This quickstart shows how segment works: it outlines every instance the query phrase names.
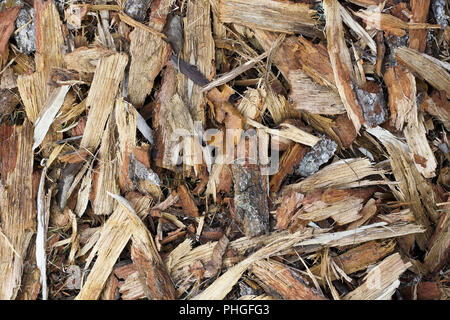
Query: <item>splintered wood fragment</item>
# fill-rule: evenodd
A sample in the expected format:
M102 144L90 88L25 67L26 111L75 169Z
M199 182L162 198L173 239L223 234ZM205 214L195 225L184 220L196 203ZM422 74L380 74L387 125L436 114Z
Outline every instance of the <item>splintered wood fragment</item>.
M123 206L117 206L115 210L109 217L103 226L101 227L100 236L88 257L85 267L88 269L94 257L97 256L96 260L84 284L75 299L78 300L94 300L98 299L105 285L107 280L113 269L114 265L131 237L135 228L134 224L130 220L128 210ZM138 215L142 216L146 213L150 206L149 199L142 197L133 202L134 208Z
M399 253L395 253L386 258L369 272L364 279L365 281L363 284L348 294L343 298L346 300L390 300L395 291L400 284L399 277L405 271L412 265L410 262L404 263Z
M340 188L362 186L380 183L380 182L360 180L371 175L383 174L384 171L373 167L371 163L368 159L360 158L353 158L351 159L344 159L333 163L327 166L300 182L295 184L288 185L282 189L282 193L284 194L291 190L297 190L301 192L311 191L318 188L331 187Z
M177 193L180 199L181 204L184 210L187 212L188 216L193 217L198 217L199 215L198 209L196 203L195 205L194 199L192 195L184 184L180 184L177 189Z
M97 47L81 47L76 49L68 54L64 55L64 61L68 69L77 71L81 73L94 73L98 64L100 59L111 55L115 53L114 51L107 49L103 47L95 46Z
M204 92L221 85L226 83L232 80L241 74L250 69L258 62L267 57L269 53L268 52L264 52L264 53L255 58L252 59L248 61L236 68L222 75L218 78L213 81L212 81L202 88L202 92Z
M262 259L267 258L283 250L292 246L297 240L296 236L289 235L278 237L257 251L229 269L212 283L212 284L199 294L192 298L192 300L219 300L224 299L227 294L228 294L244 272L255 262ZM296 234L297 237L304 238L306 234ZM212 255L212 248L210 253Z
M413 117L417 117L416 94L416 84L414 76L408 70L401 66L395 66L388 68L384 75L384 80L387 86L389 99L388 104L391 113L390 120L390 124L394 126L398 130L402 130L404 123L413 120Z
M184 32L184 48L181 56L184 60L192 65L197 66L199 72L207 78L215 71L214 64L214 41L212 36L210 11L211 9L209 0L188 1L186 8L186 14ZM178 85L178 89L181 97L188 107L192 117L193 121L200 121L204 126L205 122L205 111L206 101L203 92L202 87L192 81L185 76L182 76Z
M14 24L17 17L21 8L20 6L16 6L11 8L5 8L0 11L0 68L2 69L6 63L8 59L8 50L9 52L8 45L9 39L14 30Z
M39 146L43 140L61 107L62 106L67 93L71 87L67 85L56 88L48 98L45 104L42 108L35 122L33 150Z
M374 190L370 188L366 189L351 189L345 190L328 189L324 191L318 190L308 193L303 201L303 207L297 212L293 218L310 221L320 221L330 217L336 221L337 225L345 225L361 218L360 212L366 199Z
M170 45L164 41L165 35L162 38L159 34L151 33L141 28L137 28L129 34L131 40L130 49L131 59L128 84L128 94L130 101L136 108L140 108L144 103L146 96L149 95L153 87L154 80L168 60L170 55ZM151 28L159 33L162 32L166 19L174 0L152 1L151 8L152 12L149 24Z
M450 99L450 74L440 65L435 62L435 60L430 59L431 57L425 54L409 48L404 47L400 47L395 50L395 56L398 61L408 67L409 70L418 74L422 78L428 82L434 87L438 90L442 90L446 92L448 98Z
M375 42L372 38L367 32L359 23L355 21L349 12L341 5L340 4L340 9L342 18L344 23L358 35L363 43L367 46L368 46L371 51L373 55L377 55L377 47Z
M115 154L117 153L115 146L116 146L115 129L113 118L111 117L107 122L105 131L104 131L99 152L99 163L96 169L96 174L94 179L93 177L93 184L92 188L93 200L91 197L91 201L94 213L98 215L109 215L114 211L116 203L111 198L107 196L107 192L118 193L119 188L117 178L118 168Z
M261 88L255 89L249 87L246 91L244 96L238 106L237 105L237 110L245 117L247 117L257 121L261 120L265 110L267 106L263 103L267 96L267 94L265 90Z
M256 3L250 0L220 0L219 5L219 17L222 23L235 23L240 24L254 28L260 28L266 30L275 32L296 33L304 34L312 36L316 33L314 28L318 22L314 17L317 11L310 9L309 4L284 2L269 0L261 0Z
M349 117L351 119L356 131L359 132L361 125L365 122L362 111L353 88L356 79L353 72L353 68L348 48L347 48L344 37L344 31L340 12L339 3L337 0L324 0L323 5L326 17L326 30L328 43L327 46L330 59L333 70L335 83L342 101Z
M439 271L442 266L448 261L450 254L450 216L447 212L443 212L440 219L438 224L430 246L424 261L430 271L434 273Z
M304 194L295 191L291 191L285 195L281 204L276 213L276 220L277 222L275 228L278 229L287 229L292 220L293 216L302 205L303 204L302 200L304 199Z
M266 95L265 103L263 107L263 110L267 109L269 112L274 122L274 124L278 125L284 121L291 118L295 118L298 114L291 106L289 102L283 95L273 92L273 90L269 90Z
M366 269L369 266L378 262L378 261L394 251L395 247L395 241L389 240L384 241L371 241L358 246L347 251L334 258L333 261L348 275L358 271ZM321 266L320 264L310 268L311 273L317 276L320 276ZM330 275L332 281L337 279L333 272Z
M176 296L174 287L167 271L166 267L161 258L157 250L152 236L140 218L134 210L131 204L123 197L108 192L108 195L117 200L122 207L127 211L129 221L132 227L132 239L131 256L137 268L147 298L155 300L174 300Z
M312 113L323 114L329 114L329 115L345 113L346 109L342 103L340 96L330 88L320 85L314 81L301 70L294 70L289 73L289 77L291 88L290 96L294 103L294 107L298 110L305 111Z
M401 37L406 35L406 30L434 29L440 28L440 25L433 25L425 23L404 22L404 21L400 19L389 14L385 14L378 11L368 10L361 10L355 13L355 15L361 18L366 24L368 28L386 31L396 36Z
M380 223L360 227L354 230L328 233L327 230L315 229L307 227L292 233L286 230L273 232L266 235L251 238L243 237L230 242L228 246L229 250L233 250L242 255L250 249L263 245L268 245L274 243L284 244L289 241L291 243L278 252L282 255L289 252L295 254L294 248L303 246L316 245L318 250L326 246L339 247L350 245L355 245L370 241L398 237L405 235L419 233L425 230L416 224L406 223L398 223L394 224ZM186 255L180 259L179 263L173 266L171 274L175 282L182 281L189 276L189 268L196 260L200 260L205 263L211 259L212 253L215 243L210 241L209 243L196 247ZM234 265L237 261L228 261L225 258L224 265ZM294 243L290 241L295 239Z
M431 148L428 141L426 134L427 132L424 123L423 114L419 113L414 122L410 122L405 126L404 130L404 134L411 153L412 153L412 158L417 169L425 178L432 178L436 175L435 171L437 166L437 161Z
M283 180L287 175L292 173L294 169L301 161L308 150L308 148L299 144L295 143L288 148L283 154L280 159L279 169L270 179L270 192L278 192Z
M40 272L40 282L42 290L42 299L46 301L48 297L47 278L46 272L47 264L46 246L48 225L50 214L50 206L51 192L46 197L44 185L45 183L45 178L47 171L47 166L42 170L37 196L37 222L36 245L36 263L38 268Z
M410 4L412 11L411 9L413 15L410 22L417 23L425 23L427 19L428 14L430 5L430 0L412 0ZM409 47L424 53L426 45L427 30L410 30L409 35Z
M357 137L358 133L355 129L352 122L346 114L341 114L335 119L334 126L332 130L338 138L337 141L340 147L345 149L349 147L354 141Z
M255 164L232 164L231 166L235 182L234 187L235 191L234 198L234 211L237 222L243 227L245 235L248 237L256 236L267 233L269 230L269 214L267 198L267 193L264 187L261 171L259 166Z
M419 114L416 102L416 82L414 77L411 72L400 66L395 66L388 69L385 74L385 82L388 88L389 98L389 106L391 113L390 123L398 130L404 129L405 136L416 166L419 171L427 178L431 178L435 176L435 170L437 166L436 160L426 137L426 132L423 121L423 116ZM415 161L419 158L424 161Z
M282 129L281 130L269 128L247 117L246 122L249 124L259 129L263 129L266 133L285 138L293 141L299 143L309 146L313 146L321 140L321 139L298 128L288 123L282 123L281 125Z
M416 236L418 244L421 249L425 248L431 236L431 225L430 221L436 221L438 216L435 202L436 195L428 182L419 172L416 168L411 159L407 145L400 141L388 131L379 127L367 129L367 131L381 141L386 148L390 156L389 160L391 164L393 173L398 183L399 192L392 188L395 197L399 200L409 204L408 206L414 214L416 220L426 231Z
M374 216L377 211L376 201L373 198L368 200L364 206L359 214L360 214L361 218L353 222L348 226L348 230L357 228L364 224L368 221Z
M33 136L33 130L30 122L26 120L22 126L10 126L4 123L0 128L0 154L1 170L0 197L2 204L2 209L0 213L0 254L2 261L0 265L0 299L7 300L15 299L20 287L22 277L23 263L30 241L36 229L36 213L33 208L33 200L32 196L33 184L32 178L33 170L33 154L32 150Z
M291 269L284 265L273 260L265 260L257 261L251 268L251 272L262 282L266 292L268 294L279 297L286 300L328 300L316 290L308 285L310 284L295 270Z
M110 56L101 58L94 74L93 82L92 82L87 99L86 104L90 108L86 126L80 146L88 149L92 152L97 148L100 143L106 123L113 109L119 85L123 78L125 68L128 62L128 57L124 54L115 54Z
M446 96L445 91L435 91L429 96L425 92L425 96L422 101L420 107L435 118L442 122L446 129L450 131L450 103Z

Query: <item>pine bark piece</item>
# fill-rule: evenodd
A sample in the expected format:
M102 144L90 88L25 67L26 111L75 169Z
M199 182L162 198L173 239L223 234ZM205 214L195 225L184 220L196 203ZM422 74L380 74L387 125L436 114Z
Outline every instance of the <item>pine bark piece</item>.
M184 33L184 46L182 56L187 63L197 66L199 72L208 78L215 72L214 62L215 52L214 40L212 36L211 21L210 13L211 9L209 0L188 1L186 8L186 13ZM191 114L193 121L201 121L202 125L205 125L205 110L206 102L203 91L203 88L185 76L184 75L178 85L178 90L183 100L187 105Z
M450 75L443 67L436 63L434 59L428 55L424 54L412 49L404 47L400 47L395 50L395 57L399 62L408 67L408 69L417 74L422 78L428 82L434 87L438 90L442 90L446 92L448 98L450 99Z
M193 217L199 217L199 214L197 206L194 201L194 199L185 185L181 184L182 185L179 185L177 189L177 193L180 199L181 204L183 208L187 212L188 216Z
M338 145L332 139L324 138L313 146L311 148L304 156L301 160L299 164L295 169L295 173L301 176L306 177L318 171L321 165L325 164L327 162L333 157Z
M424 23L426 22L430 6L430 0L411 0L411 7L413 15L411 22L418 23ZM426 42L427 30L410 30L409 35L409 47L416 50L420 52L425 52Z
M288 148L283 154L280 159L279 169L270 179L270 192L278 192L279 189L283 180L287 175L292 173L294 169L301 161L304 156L307 152L308 148L299 144L295 143Z
M234 201L234 209L237 222L243 227L245 235L248 237L252 237L267 233L269 232L269 214L267 198L267 193L264 186L259 165L246 165L232 164L231 166L235 182L234 186L235 190Z
M2 164L1 169L0 197L2 204L2 209L0 215L0 254L3 262L0 266L0 299L7 300L15 299L21 284L24 257L32 236L36 229L36 213L33 209L32 191L33 187L32 175L33 171L33 154L32 150L33 132L31 123L26 120L22 126L10 126L3 124L0 128L0 159Z
M326 29L328 44L328 51L333 69L334 77L339 94L349 117L351 119L356 131L359 132L361 125L365 122L361 108L361 107L358 103L356 95L352 88L355 86L355 77L352 71L353 67L351 61L349 52L344 39L344 33L342 21L339 8L340 4L335 0L325 0L323 3L326 16Z
M269 0L261 0L256 3L250 0L220 0L219 5L219 17L222 23L238 23L253 28L260 28L266 30L275 32L296 33L311 35L315 34L313 29L317 22L313 17L317 11L310 9L309 5L302 3L294 3Z
M107 57L101 58L94 74L94 78L90 88L86 103L87 107L90 107L89 113L84 134L80 144L81 148L86 148L93 152L100 144L102 135L108 118L112 112L118 91L119 85L123 78L125 68L128 62L127 54L115 54Z
M149 8L152 1L150 0L126 0L124 12L134 19L140 22L144 22L145 19L147 15L147 11Z
M411 266L411 262L404 263L401 258L399 253L395 253L386 258L369 272L365 278L365 282L360 286L348 294L343 298L346 300L390 300L395 291L400 284L399 278L402 273Z
M4 8L0 13L0 68L2 68L6 63L8 59L8 45L9 39L14 30L14 24L18 15L20 10L20 6L16 6L11 8Z
M364 119L369 126L373 127L384 123L387 117L387 108L382 88L378 84L373 81L366 81L362 87L355 89L357 100L362 110Z
M130 47L131 59L128 84L128 94L130 101L138 110L144 103L146 96L150 94L156 77L160 72L168 60L170 53L170 45L164 41L157 35L150 33L143 29L135 28L130 35L131 42ZM158 0L151 3L151 12L149 26L153 29L159 32L163 30L166 18L175 0Z
M395 242L391 240L386 241L371 241L358 246L347 251L334 258L333 261L348 275L365 269L369 266L376 263L395 250ZM320 264L310 268L310 270L313 275L320 276L321 268ZM334 273L330 273L331 281L336 280Z
M319 293L315 289L308 286L308 282L297 272L274 260L262 260L257 262L252 266L251 271L264 285L267 294L280 297L287 300L328 300Z

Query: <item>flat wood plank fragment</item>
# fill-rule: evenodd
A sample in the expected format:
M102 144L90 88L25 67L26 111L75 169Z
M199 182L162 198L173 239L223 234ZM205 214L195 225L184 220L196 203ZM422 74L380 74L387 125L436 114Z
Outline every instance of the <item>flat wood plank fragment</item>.
M318 23L313 17L317 11L310 9L309 5L302 3L295 3L267 0L261 0L256 3L250 0L220 0L218 9L221 22L228 23L236 23L255 28L260 28L266 30L275 32L298 33L310 35L314 35L314 26Z
M395 253L386 258L369 272L365 278L365 282L360 286L348 294L343 298L346 300L390 300L395 291L398 287L400 285L399 276L411 266L411 262L404 263L401 258L399 253Z
M113 109L120 82L123 80L124 71L128 61L127 55L123 54L115 54L110 56L101 58L94 75L93 81L90 88L86 103L87 107L90 107L86 127L80 146L88 149L92 152L97 148L101 141L101 139L107 120Z
M32 189L33 157L32 147L33 139L32 125L28 120L21 126L11 126L4 124L0 127L0 159L2 164L1 169L0 197L2 205L0 216L0 254L2 261L0 265L0 299L7 300L15 299L20 288L22 275L24 257L31 239L36 229L36 213L33 209Z
M211 8L209 0L188 1L186 8L186 14L184 32L184 45L182 57L187 62L197 67L201 74L209 79L215 70L214 66L215 48L211 28ZM206 101L203 92L203 88L185 76L182 76L178 85L178 91L183 100L189 108L193 121L200 121L204 126L205 122L205 113Z
M130 34L131 43L130 46L131 59L128 84L128 94L130 101L135 107L140 108L144 103L146 96L150 94L153 87L154 80L168 60L170 53L170 45L161 39L161 37L139 28L135 28ZM175 0L161 0L159 1L153 1L151 5L151 13L149 24L151 28L159 32L162 31L168 14Z

